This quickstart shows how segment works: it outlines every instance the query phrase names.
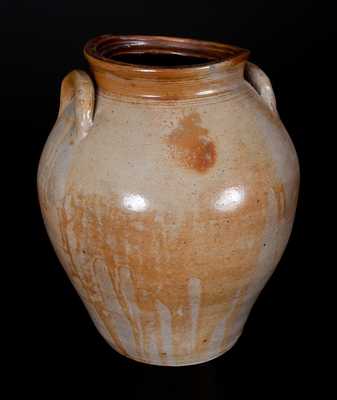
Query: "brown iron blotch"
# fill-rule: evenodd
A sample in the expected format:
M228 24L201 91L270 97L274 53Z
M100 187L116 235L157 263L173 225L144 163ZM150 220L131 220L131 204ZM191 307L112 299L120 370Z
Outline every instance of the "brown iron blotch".
M201 119L197 111L182 118L177 128L173 130L167 139L171 155L179 164L186 168L192 169L200 173L204 173L215 164L216 158L216 149L213 141L209 138L207 129L201 126Z

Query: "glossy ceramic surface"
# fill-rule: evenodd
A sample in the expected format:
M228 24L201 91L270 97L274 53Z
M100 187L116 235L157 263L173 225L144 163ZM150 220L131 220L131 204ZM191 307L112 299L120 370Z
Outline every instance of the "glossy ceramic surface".
M85 72L73 71L63 80L59 116L45 146L39 166L38 181L40 203L47 230L59 259L82 299L100 333L115 350L133 359L157 365L185 365L203 362L222 354L236 343L255 300L275 268L284 250L291 231L296 206L299 181L298 160L292 143L277 114L274 95L268 77L256 66L247 62L248 52L231 46L185 39L131 36L103 36L91 40L84 49L97 85L96 92L92 80ZM161 54L200 57L200 64L181 66L153 66L129 64L118 61L118 55L129 54Z

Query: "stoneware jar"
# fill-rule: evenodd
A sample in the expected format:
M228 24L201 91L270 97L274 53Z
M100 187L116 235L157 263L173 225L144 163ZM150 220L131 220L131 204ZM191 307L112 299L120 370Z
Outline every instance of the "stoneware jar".
M247 60L249 51L224 44L188 39L151 36L119 36L105 35L89 40L84 50L93 78L85 72L76 70L68 74L62 82L59 114L42 154L38 174L39 199L49 237L64 268L83 301L99 332L114 349L127 357L150 364L179 366L204 362L223 354L235 344L241 333L254 302L278 263L287 243L293 223L299 187L299 167L296 152L276 110L274 94L269 80L263 71Z

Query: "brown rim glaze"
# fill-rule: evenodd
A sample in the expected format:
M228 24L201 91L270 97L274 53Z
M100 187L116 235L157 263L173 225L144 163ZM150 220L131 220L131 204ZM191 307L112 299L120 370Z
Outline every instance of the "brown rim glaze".
M87 57L91 57L109 64L116 64L130 68L143 70L183 68L203 68L215 63L220 63L224 62L228 65L235 65L247 59L249 55L248 50L220 43L187 38L182 38L162 36L151 36L129 35L118 36L110 35L102 35L92 39L85 44L84 52ZM171 66L165 65L161 66L143 65L141 64L137 65L125 62L114 60L114 56L119 56L123 54L147 54L145 53L158 54L171 54L208 60L208 62L195 63L194 65L187 65Z
M137 97L167 99L183 99L203 96L220 92L243 76L243 66L249 55L249 51L241 48L220 43L193 39L159 36L150 36L128 35L119 36L109 35L103 35L92 39L85 45L84 53L94 74L98 86L103 92ZM155 56L176 56L183 60L176 65L158 65L124 62L120 60L124 55L148 55ZM193 58L193 64L184 65L184 58Z

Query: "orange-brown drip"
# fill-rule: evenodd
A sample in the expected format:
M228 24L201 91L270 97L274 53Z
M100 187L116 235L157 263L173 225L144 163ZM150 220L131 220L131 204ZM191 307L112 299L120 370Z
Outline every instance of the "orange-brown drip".
M273 191L276 199L278 211L278 216L279 220L281 220L285 217L286 211L286 201L284 187L282 183L278 183L273 186Z
M117 335L116 335L109 319L104 312L105 308L104 303L97 300L97 295L94 299L95 290L92 286L95 281L92 276L84 275L81 270L76 267L68 237L68 232L69 224L74 218L74 227L73 227L76 240L76 249L80 249L78 243L83 237L83 231L80 220L83 220L83 212L84 211L74 205L73 198L71 200L72 210L75 214L71 217L68 216L65 207L58 210L59 220L59 227L62 240L62 247L64 252L68 257L70 269L70 278L73 282L75 277L78 285L79 281L83 287L83 291L87 297L87 301L91 304L101 319L116 348L123 354L128 354L126 350L122 345ZM82 218L81 219L79 214L81 214Z

